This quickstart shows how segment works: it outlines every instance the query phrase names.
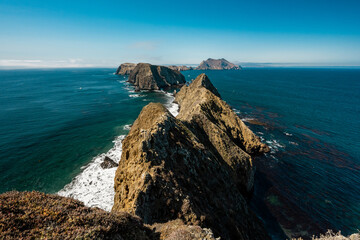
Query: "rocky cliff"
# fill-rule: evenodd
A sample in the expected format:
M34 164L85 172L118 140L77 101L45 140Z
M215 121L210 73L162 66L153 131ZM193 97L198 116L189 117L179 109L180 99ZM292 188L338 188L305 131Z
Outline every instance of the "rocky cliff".
M118 212L125 211L138 216L146 223L154 226L179 221L187 225L192 225L211 229L216 236L220 236L224 239L269 239L261 223L248 207L244 195L252 189L254 171L252 163L252 156L268 151L268 147L262 143L243 123L225 102L221 100L220 95L205 75L201 75L189 86L184 86L175 97L180 106L180 114L175 118L160 104L152 103L144 107L123 143L123 152L120 163L115 176L115 197L112 212Z
M221 59L215 59L209 58L206 60L201 62L199 66L195 69L198 70L240 70L241 68L241 67L230 62L223 58Z
M185 82L185 78L179 71L173 70L167 67L161 66L152 65L147 63L139 63L130 73L128 81L134 85L138 90L152 90L169 89L167 88L182 86Z
M124 63L120 65L116 71L116 73L114 74L121 75L129 75L134 68L136 67L136 64L134 63Z

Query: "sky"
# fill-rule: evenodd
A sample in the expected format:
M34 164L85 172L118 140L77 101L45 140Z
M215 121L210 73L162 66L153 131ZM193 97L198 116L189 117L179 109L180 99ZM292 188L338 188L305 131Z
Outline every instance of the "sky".
M115 67L124 62L147 62L155 64L198 64L203 60L209 58L225 58L232 62L251 65L261 64L291 66L360 66L360 0L288 0L216 1L212 0L204 1L169 1L157 0L149 1L71 0L0 0L0 68L43 67Z

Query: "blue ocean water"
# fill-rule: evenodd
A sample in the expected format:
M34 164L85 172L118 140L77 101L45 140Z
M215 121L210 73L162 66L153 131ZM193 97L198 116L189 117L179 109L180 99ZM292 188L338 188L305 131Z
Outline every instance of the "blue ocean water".
M250 128L260 136L271 148L271 152L255 160L257 169L252 208L263 220L273 239L285 239L285 234L302 235L310 235L324 231L329 228L348 234L357 231L360 227L360 69L351 69L246 68L241 71L205 71L222 96L234 109ZM125 135L128 131L127 126L135 120L143 106L154 100L169 105L172 97L160 92L148 92L134 93L124 77L113 75L114 69L63 69L61 70L0 70L0 192L12 190L36 190L54 193L60 190L82 171L81 167L91 162L94 157L109 150L116 136ZM186 71L182 72L189 81L204 71Z

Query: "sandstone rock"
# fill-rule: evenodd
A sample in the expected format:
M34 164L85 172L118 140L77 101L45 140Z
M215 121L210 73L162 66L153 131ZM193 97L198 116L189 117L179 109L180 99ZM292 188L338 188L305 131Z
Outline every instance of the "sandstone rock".
M185 83L185 79L183 75L178 71L162 66L158 66L145 63L138 63L131 73L130 73L128 81L141 90L153 90L168 89L168 88L181 86Z
M99 165L104 169L106 169L116 167L119 165L113 160L107 156L105 156L104 161Z
M199 66L195 69L198 70L240 70L241 68L241 67L230 62L223 58L221 59L215 59L209 58L206 60L201 62Z
M80 201L55 195L36 192L14 192L5 193L0 195L0 239L92 239L137 240L148 240L153 239L152 232L149 228L145 227L139 217L133 216L126 212L109 213L97 208L93 208L85 207Z
M116 72L117 75L129 75L131 72L136 66L136 64L134 63L125 63L121 64L118 68Z
M192 69L194 68L190 67L184 65L180 66L172 65L173 66L169 66L167 67L173 70L182 71L194 70Z
M174 220L179 219L187 225L197 225L203 228L210 228L216 237L220 236L224 239L269 239L269 238L261 223L248 207L239 187L250 176L239 176L244 172L252 172L250 155L246 153L235 143L231 144L232 135L223 131L233 122L228 120L219 127L206 118L214 116L218 118L223 114L216 109L206 114L198 114L199 122L193 114L194 121L187 121L184 111L182 119L173 117L161 104L149 103L141 112L123 143L123 152L115 178L115 197L112 212L125 211L138 216L147 224L165 223ZM216 107L220 99L208 89L198 86L205 89L203 97L209 97L215 105L202 106L199 98L194 100L200 107L189 104L184 98L180 102L183 109L187 104L194 109L208 107ZM221 154L228 156L225 160L218 151L216 146L210 145L217 141L230 151L236 151L234 158L231 152ZM211 123L210 129L217 131L212 136L201 123ZM222 107L226 117L230 114L223 103ZM238 127L234 132L244 133ZM222 140L223 136L228 140Z

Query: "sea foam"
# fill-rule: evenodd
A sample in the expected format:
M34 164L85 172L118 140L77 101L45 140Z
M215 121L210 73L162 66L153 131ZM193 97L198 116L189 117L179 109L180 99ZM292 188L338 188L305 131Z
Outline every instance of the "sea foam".
M117 168L115 167L107 169L103 169L100 165L106 156L119 163L121 157L122 147L122 141L125 137L125 135L120 135L114 141L114 146L107 153L103 153L93 158L91 162L82 168L82 172L78 175L68 184L64 188L58 192L58 195L66 197L70 197L82 201L86 206L93 207L98 207L107 211L110 211L113 205L114 197L114 181L115 173Z
M97 207L110 212L113 205L115 192L114 191L114 180L117 167L107 169L103 169L100 165L104 160L106 155L117 163L120 162L122 150L122 141L125 137L125 135L120 135L114 141L114 146L107 153L103 153L93 158L91 162L83 167L82 168L82 172L78 175L68 184L64 188L58 192L58 195L66 197L70 197L82 201L87 207ZM177 116L179 108L178 104L174 103L174 96L173 94L162 91L168 98L168 100L164 105L172 115ZM123 126L123 130L130 130L131 126L130 124Z

